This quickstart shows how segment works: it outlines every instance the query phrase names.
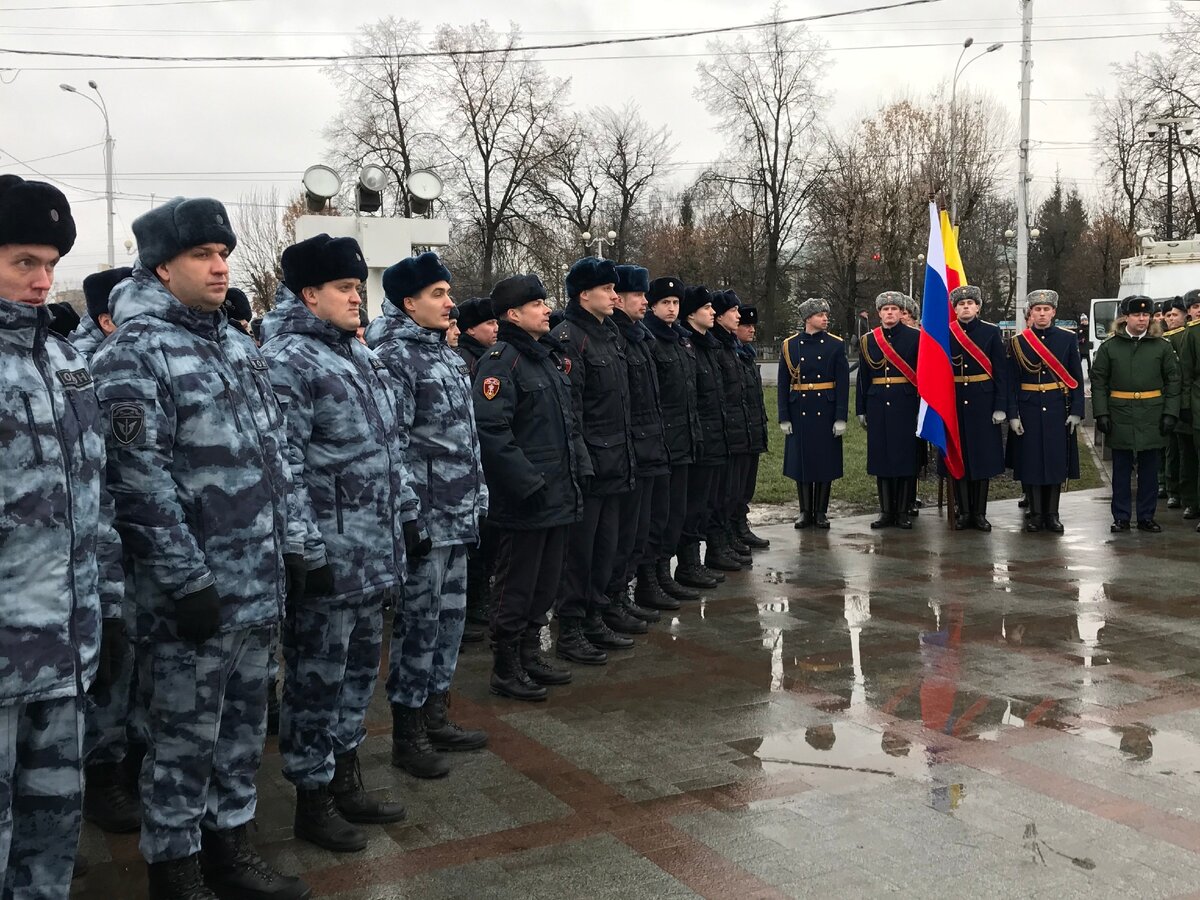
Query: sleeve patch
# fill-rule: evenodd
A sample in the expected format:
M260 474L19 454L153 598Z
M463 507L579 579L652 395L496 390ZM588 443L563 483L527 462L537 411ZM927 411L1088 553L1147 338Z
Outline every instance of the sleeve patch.
M130 402L119 402L113 404L110 409L110 425L113 436L118 443L128 446L135 444L145 433L145 425L146 413L141 404Z
M501 383L498 377L490 376L483 379L481 387L483 396L489 401L494 399L499 394Z

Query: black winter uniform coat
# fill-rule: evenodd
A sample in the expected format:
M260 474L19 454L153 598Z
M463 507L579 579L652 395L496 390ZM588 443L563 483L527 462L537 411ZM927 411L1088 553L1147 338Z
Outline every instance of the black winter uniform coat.
M726 400L719 358L723 351L712 331L701 334L684 325L684 331L696 350L697 369L696 374L697 407L701 430L701 441L694 460L696 466L716 466L726 463L730 452L726 438L725 413Z
M635 475L640 478L651 478L669 473L670 463L664 434L658 374L651 346L653 340L642 323L633 321L621 310L615 310L613 317L623 342L629 378L631 427L635 460Z
M680 326L667 323L650 313L644 321L653 339L650 344L658 375L663 426L671 466L692 464L700 444L701 434L697 405L697 352L688 334Z

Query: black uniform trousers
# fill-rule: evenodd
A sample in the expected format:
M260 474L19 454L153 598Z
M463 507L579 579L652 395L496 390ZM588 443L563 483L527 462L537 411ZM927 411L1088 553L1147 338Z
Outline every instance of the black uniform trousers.
M756 454L737 454L731 456L725 470L726 478L723 488L722 507L719 524L722 528L725 522L740 518L745 507L744 498L746 487L752 468L757 458Z
M621 494L584 496L582 519L570 527L562 576L561 597L558 614L561 619L584 619L591 613L607 608L610 604L606 594L617 550L619 532L621 503L626 491Z
M1131 521L1131 478L1136 461L1138 486L1136 504L1136 521L1146 521L1154 518L1158 497L1158 473L1161 451L1157 449L1137 451L1112 449L1113 474L1111 510L1115 521Z
M490 533L495 565L493 591L492 624L493 635L499 640L523 634L529 627L539 628L548 623L548 612L552 608L561 577L570 525L563 525L535 530L520 530L491 527Z
M654 478L651 493L651 514L650 527L646 545L639 564L653 565L660 559L669 559L674 555L682 533L687 504L688 465L674 466L669 473Z
M706 539L713 505L711 496L720 491L721 477L724 466L710 466L692 465L689 470L687 484L687 502L681 544L697 543Z
M757 479L761 454L756 453L751 455L742 491L741 502L735 510L734 518L738 521L747 520L750 504L756 491Z
M489 523L486 518L480 521L479 543L467 547L467 568L468 602L466 613L467 620L476 624L487 624L488 591L494 568L497 536L497 529Z
M647 541L651 523L653 478L638 477L633 491L621 495L617 546L611 576L608 582L606 593L610 595L623 591L632 579Z

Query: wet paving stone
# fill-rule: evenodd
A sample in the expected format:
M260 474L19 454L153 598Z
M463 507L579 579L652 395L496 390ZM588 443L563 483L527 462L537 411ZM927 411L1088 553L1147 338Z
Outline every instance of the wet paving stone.
M1063 495L1064 536L1023 534L1014 502L992 504L993 534L951 533L935 509L924 509L912 532L869 530L870 516L835 520L830 532L796 532L787 524L759 528L772 544L749 569L667 618L603 668L574 667L575 681L534 707L503 701L487 693L490 658L478 644L462 653L451 714L491 735L487 751L453 755L450 777L419 783L389 766L389 713L381 689L373 701L363 756L365 784L407 802L407 822L374 831L368 849L352 856L328 854L291 838L293 792L282 778L276 744L270 740L259 782L258 839L266 856L285 871L304 874L317 896L353 900L404 898L630 898L931 897L1174 897L1200 892L1200 559L1190 524L1162 510L1163 535L1109 535L1105 494L1094 491ZM93 867L72 896L100 900L146 896L135 836L105 836L87 826L81 844Z

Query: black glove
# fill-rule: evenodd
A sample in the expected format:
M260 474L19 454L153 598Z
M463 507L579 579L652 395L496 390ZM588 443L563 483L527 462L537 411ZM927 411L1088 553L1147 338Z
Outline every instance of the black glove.
M1112 432L1113 428L1111 417L1107 415L1096 416L1096 429L1102 434L1107 436Z
M1160 435L1167 436L1174 428L1177 422L1177 420L1175 416L1164 414L1160 420L1159 429Z
M334 585L332 567L327 563L306 573L305 596L310 597L318 597L329 596L334 593Z
M97 668L93 688L106 688L112 684L116 677L122 660L128 652L129 644L124 621L120 619L107 619L102 620L102 630L99 651L97 657Z
M220 623L221 598L214 585L210 585L180 598L176 602L177 631L180 639L198 644L208 640L217 634Z
M290 613L296 601L305 595L307 576L307 568L303 556L299 554L284 554L286 611Z
M425 528L417 521L410 521L403 524L403 534L405 543L407 559L410 566L416 561L428 555L432 549L432 542Z

